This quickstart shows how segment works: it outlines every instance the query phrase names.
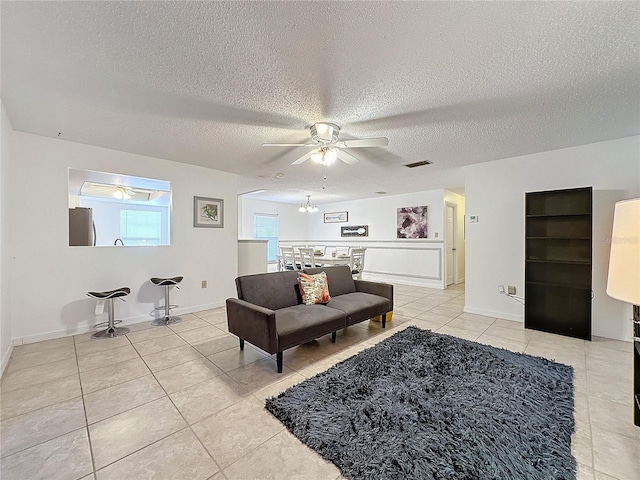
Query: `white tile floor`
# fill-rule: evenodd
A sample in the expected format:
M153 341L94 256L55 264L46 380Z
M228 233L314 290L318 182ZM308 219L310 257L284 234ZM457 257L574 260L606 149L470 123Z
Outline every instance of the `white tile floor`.
M0 388L0 478L5 479L200 479L223 480L270 479L341 480L339 471L293 437L263 408L264 400L408 326L412 325L574 365L577 430L572 448L579 465L578 479L640 479L640 429L632 423L632 344L599 338L587 342L523 329L520 323L464 313L464 285L442 290L396 285L394 317L384 331L377 322L364 322L340 332L334 345L327 336L284 353L284 374L276 374L275 358L248 345L240 353L237 339L226 332L226 314L222 308L186 315L183 322L170 327L151 327L149 323L136 324L126 337L93 341L88 334L15 347Z

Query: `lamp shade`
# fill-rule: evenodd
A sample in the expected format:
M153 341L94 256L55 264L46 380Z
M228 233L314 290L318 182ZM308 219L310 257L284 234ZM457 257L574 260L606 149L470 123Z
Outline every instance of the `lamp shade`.
M607 294L613 298L636 305L640 305L640 198L617 202L615 206L607 287Z

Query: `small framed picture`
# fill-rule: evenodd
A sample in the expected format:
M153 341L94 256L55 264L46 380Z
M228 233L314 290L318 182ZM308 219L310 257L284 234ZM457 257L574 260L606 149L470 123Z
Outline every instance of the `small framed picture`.
M224 218L223 199L219 199L194 196L194 227L223 228L224 224Z
M344 226L340 227L341 229L341 237L364 237L368 236L368 225L360 225L356 226Z
M340 223L347 222L348 220L348 213L349 212L346 211L342 212L338 212L324 213L324 223Z

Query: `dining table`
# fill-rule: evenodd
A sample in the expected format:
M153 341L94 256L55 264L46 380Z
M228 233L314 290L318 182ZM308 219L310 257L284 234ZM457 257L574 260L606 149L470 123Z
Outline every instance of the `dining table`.
M333 256L319 255L315 255L314 259L316 266L331 265L349 265L350 261L350 255L342 256Z

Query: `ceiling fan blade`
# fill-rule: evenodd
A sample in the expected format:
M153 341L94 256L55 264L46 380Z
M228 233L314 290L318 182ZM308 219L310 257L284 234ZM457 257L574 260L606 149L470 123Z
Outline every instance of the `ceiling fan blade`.
M388 137L375 137L373 138L359 139L351 140L347 140L336 142L336 146L343 148L348 148L371 147L383 147L388 145Z
M262 146L273 147L273 146L280 147L294 147L296 146L303 147L318 146L314 144L310 144L290 143L263 143Z
M310 158L315 151L311 151L299 158L290 165L298 165L304 162Z
M350 165L352 165L359 162L359 159L358 159L352 155L344 151L340 150L336 150L337 156L337 158L346 163Z

